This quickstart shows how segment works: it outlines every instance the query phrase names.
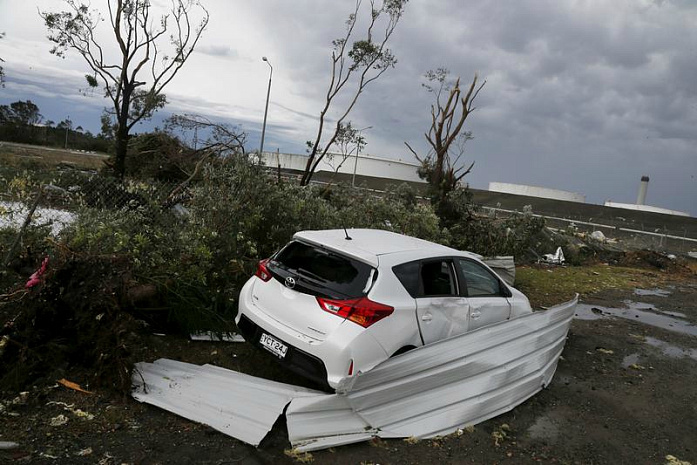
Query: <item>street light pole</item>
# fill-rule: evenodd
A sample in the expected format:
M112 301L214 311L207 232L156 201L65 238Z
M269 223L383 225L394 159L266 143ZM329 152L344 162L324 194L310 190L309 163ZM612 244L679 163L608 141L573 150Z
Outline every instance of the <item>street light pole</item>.
M355 187L355 180L357 168L357 164L358 158L360 151L360 143L357 147L356 155L354 165L354 170L352 178L352 187ZM372 125L364 128L357 130L360 139L362 136L362 131L369 129L372 129Z
M265 132L267 117L269 101L270 93L272 78L273 68L267 57L263 56L262 60L268 64L270 68L269 80L268 85L266 101L264 117L262 131L260 149L260 157L262 156L264 144Z

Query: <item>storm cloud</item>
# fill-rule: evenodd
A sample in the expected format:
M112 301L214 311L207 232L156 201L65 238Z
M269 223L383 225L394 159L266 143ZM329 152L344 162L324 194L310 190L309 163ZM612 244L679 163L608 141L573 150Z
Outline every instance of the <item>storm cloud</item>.
M689 1L620 0L481 2L466 0L410 1L390 45L399 63L365 91L351 117L356 127L366 127L367 152L377 156L412 159L403 142L425 154L424 133L429 127L431 96L421 87L425 71L444 66L468 84L476 72L486 82L467 125L476 138L468 144L465 159L477 162L468 180L473 187L486 188L490 180L537 185L585 193L589 202L633 202L641 175L651 176L648 204L697 213L697 146L696 142L697 112L697 3ZM261 125L270 67L260 59L266 55L274 68L266 147L287 151L300 151L304 141L313 137L329 78L331 41L343 35L345 19L355 5L353 0L330 2L314 0L250 2L206 0L212 20L198 50L167 91L173 110L177 108L234 120L254 134ZM32 89L13 83L13 74L32 84L36 92L46 92L32 73L50 77L70 71L75 79L85 72L76 59L59 62L51 58L35 7L56 8L56 3L45 0L24 7L0 4L0 17L16 14L18 24L9 24L0 47L20 47L15 54L0 48L8 75L8 87L0 92L0 104L14 98L31 98ZM39 65L31 71L15 60L29 53Z

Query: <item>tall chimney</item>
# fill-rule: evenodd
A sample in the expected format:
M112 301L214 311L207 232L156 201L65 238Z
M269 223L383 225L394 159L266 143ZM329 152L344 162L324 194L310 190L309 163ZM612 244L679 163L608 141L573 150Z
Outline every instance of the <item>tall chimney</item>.
M636 204L639 205L644 205L645 203L646 198L649 179L649 177L647 176L642 176L637 199Z

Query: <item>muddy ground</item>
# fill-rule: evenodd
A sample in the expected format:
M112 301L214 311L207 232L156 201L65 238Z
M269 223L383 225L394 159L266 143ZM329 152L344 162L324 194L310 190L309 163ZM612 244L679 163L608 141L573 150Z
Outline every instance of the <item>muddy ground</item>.
M645 288L659 287L670 294L638 296L633 289L608 289L583 296L583 302L590 305L579 310L580 319L575 319L552 385L510 412L449 437L424 441L380 440L312 453L312 457L289 457L285 427L280 420L258 449L162 410L101 391L87 394L59 386L38 386L15 399L4 399L0 414L0 441L17 442L17 448L0 452L0 463L77 464L152 464L181 463L218 464L259 464L298 463L299 458L316 463L361 464L485 463L490 464L548 463L571 464L665 464L669 455L697 464L697 336L645 324L645 313L628 319L608 315L601 307L625 308L631 301L655 305L656 310L645 310L654 316L676 311L692 324L697 325L697 279L689 276L667 276L656 273L641 285ZM290 383L306 384L270 363L269 359L244 343L192 342L180 337L151 335L147 343L151 361L163 357L201 364L209 363ZM74 380L80 382L81 374L76 373Z

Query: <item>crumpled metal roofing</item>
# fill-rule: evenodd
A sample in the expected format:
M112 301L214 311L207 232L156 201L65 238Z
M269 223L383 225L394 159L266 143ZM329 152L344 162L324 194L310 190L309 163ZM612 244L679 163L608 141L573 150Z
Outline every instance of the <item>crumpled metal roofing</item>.
M257 446L269 431L290 401L294 398L301 398L306 395L325 395L324 393L286 384L261 379L211 365L199 366L167 359L160 359L152 363L137 363L133 376L134 389L132 395L136 400L154 405L194 421L206 424L219 431L253 445Z
M385 362L365 373L361 373L339 388L336 394L328 394L265 380L207 365L200 367L161 359L153 364L137 364L144 380L135 375L133 380L139 384L134 397L203 423L253 445L258 445L285 407L289 438L293 446L302 451L314 450L367 440L373 437L429 437L448 434L468 425L474 425L512 409L550 383L562 351L577 301L578 295L574 300L558 306L415 349ZM143 380L150 392L143 393Z
M350 438L344 435L391 437L429 437L448 434L464 426L476 424L510 410L549 384L562 351L578 297L571 301L542 312L538 312L425 346L389 360L352 379L353 384L340 387L341 393L320 398L315 397L293 400L286 412L290 441L298 450L312 450L346 443ZM351 430L344 421L342 431L335 433L336 424L332 412L352 412L358 417L353 423L363 420L365 426Z

